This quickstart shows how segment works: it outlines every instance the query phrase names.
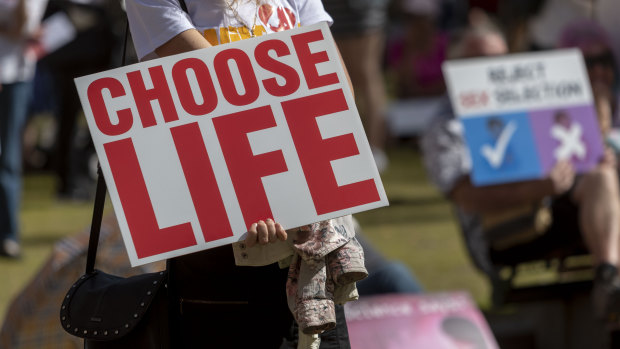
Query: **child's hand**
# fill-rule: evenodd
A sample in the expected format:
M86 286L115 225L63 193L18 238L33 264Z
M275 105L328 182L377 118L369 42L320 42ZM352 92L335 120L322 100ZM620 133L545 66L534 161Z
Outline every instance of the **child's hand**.
M280 224L275 222L271 219L268 219L265 221L260 220L260 221L251 225L250 229L247 233L246 237L245 242L248 247L254 246L257 242L262 245L269 243L275 242L278 240L285 241L287 238L287 233Z

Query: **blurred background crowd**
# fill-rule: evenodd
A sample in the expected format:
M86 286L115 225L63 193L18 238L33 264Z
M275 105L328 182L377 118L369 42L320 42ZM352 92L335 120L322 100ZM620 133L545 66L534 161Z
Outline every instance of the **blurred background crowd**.
M613 345L615 329L607 320L620 310L620 281L616 267L620 252L620 197L612 197L600 205L614 207L603 219L617 222L601 228L608 233L576 233L577 245L587 248L554 249L557 240L570 240L562 236L535 248L515 249L508 259L480 236L472 236L470 223L454 208L465 204L454 194L457 183L446 184L447 171L465 166L462 154L450 153L453 163L434 162L450 144L431 130L450 110L441 64L451 59L568 48L580 48L588 71L601 132L610 149L619 151L620 97L618 68L620 64L620 2L616 0L322 0L335 22L331 28L352 80L357 103L378 168L382 172L391 203L389 214L358 215L360 235L364 229L367 263L382 277L359 287L371 293L439 291L444 288L434 280L449 277L441 259L450 254L436 245L437 257L429 263L400 260L406 255L420 253L429 246L401 243L403 234L421 234L413 227L404 232L391 231L394 221L405 222L409 228L423 224L412 211L431 206L434 199L442 202L444 213L436 219L459 234L449 236L468 257L462 260L483 275L468 282L488 283L490 291L473 295L485 310L499 343L506 348L586 348L596 335L603 345ZM4 278L3 269L15 268L10 259L22 264L32 256L21 243L19 221L28 226L22 208L38 196L25 196L20 204L22 178L45 179L51 205L82 205L84 219L75 221L87 226L95 187L97 161L75 88L73 78L120 66L123 54L126 25L123 0L0 0L0 113L16 118L7 127L2 119L0 167L0 205L2 226L11 226L10 231L0 231L0 274ZM16 319L25 312L42 321L42 312L33 311L32 298L55 316L58 303L44 302L37 292L50 288L64 293L66 284L80 275L86 239L74 229L46 243L52 256L30 265L4 301L7 313L0 336L1 348L26 348L24 331L37 338L32 320ZM508 318L492 310L508 302L519 265L536 259L544 262L543 288L527 288L527 302ZM544 319L541 314L559 315L565 325L544 335L532 329ZM598 279L602 303L597 310L605 320L589 313L591 290ZM112 267L130 274L121 248L109 253ZM601 220L599 207L575 226L587 230ZM435 183L429 203L414 190L407 199L398 195L414 188L427 188ZM595 269L564 264L568 257L590 255L587 263ZM53 334L54 325L41 324L61 347L70 347L63 333ZM616 246L604 259L587 236L595 236L596 243ZM588 276L566 282L566 270L585 269ZM567 187L553 194L567 193L576 181L573 173L563 185L559 179L554 185ZM618 194L616 172L602 190ZM4 59L17 46L28 47L20 58ZM450 284L453 289L481 290L469 284ZM130 40L126 63L135 62ZM26 180L26 191L40 188L35 182ZM122 246L117 236L109 240L110 246ZM32 19L36 3L41 16ZM24 70L23 74L9 74L17 67ZM111 222L108 229L112 237L116 228ZM590 315L579 317L575 308ZM51 274L64 276L51 281ZM581 301L588 306L573 308ZM540 303L550 299L561 303ZM404 181L405 191L396 184ZM579 298L582 288L587 296ZM397 254L392 248L406 251ZM599 176L595 183L605 182Z

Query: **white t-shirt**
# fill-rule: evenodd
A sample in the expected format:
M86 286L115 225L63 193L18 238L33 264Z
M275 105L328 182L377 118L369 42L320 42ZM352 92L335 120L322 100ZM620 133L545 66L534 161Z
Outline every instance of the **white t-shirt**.
M237 41L251 36L249 28L253 28L253 32L256 36L289 29L296 26L309 25L324 21L331 23L333 19L325 12L321 0L259 0L260 6L253 0L237 0L235 4L231 4L232 0L186 0L189 15L182 10L178 0L126 0L126 7L132 36L138 56L141 60L157 57L153 51L182 32L194 28L198 30L213 45Z
M14 40L0 36L0 84L4 84L27 81L33 78L36 64L36 55L32 52L26 50L27 46L26 37L29 35L24 35L23 39ZM32 33L38 28L47 5L47 0L26 0L26 5L27 21L23 34ZM0 23L10 23L13 19L14 13L17 6L17 0L0 0Z

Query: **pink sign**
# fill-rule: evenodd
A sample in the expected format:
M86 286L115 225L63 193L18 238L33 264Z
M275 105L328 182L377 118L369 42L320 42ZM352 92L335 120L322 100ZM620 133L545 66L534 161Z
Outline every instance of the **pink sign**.
M482 314L476 307L467 293L463 292L452 292L450 293L424 294L417 295L405 294L384 295L362 297L359 301L346 303L345 310L350 337L351 347L355 349L406 349L410 348L455 349L498 349L498 345Z

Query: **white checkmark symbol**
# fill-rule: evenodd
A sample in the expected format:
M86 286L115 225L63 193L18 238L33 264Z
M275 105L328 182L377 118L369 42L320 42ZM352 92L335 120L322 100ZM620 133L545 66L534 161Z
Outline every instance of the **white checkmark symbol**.
M514 133L516 132L517 126L515 122L511 120L507 125L502 131L496 143L495 148L487 144L483 145L481 149L481 153L486 159L493 168L495 169L499 168L502 164L504 160L506 150L509 143Z

